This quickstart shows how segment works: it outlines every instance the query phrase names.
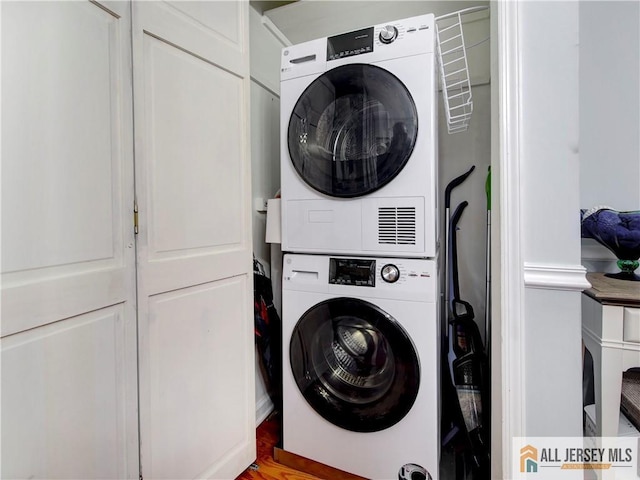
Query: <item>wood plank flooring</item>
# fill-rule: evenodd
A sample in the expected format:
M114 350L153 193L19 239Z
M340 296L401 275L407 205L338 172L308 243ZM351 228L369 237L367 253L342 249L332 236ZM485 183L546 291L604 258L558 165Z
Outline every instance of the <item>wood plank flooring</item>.
M273 457L274 447L277 443L279 439L279 421L276 416L272 416L261 424L257 430L257 458L256 463L258 467L256 470L249 468L235 480L324 480L319 477L313 476L288 467L276 462Z

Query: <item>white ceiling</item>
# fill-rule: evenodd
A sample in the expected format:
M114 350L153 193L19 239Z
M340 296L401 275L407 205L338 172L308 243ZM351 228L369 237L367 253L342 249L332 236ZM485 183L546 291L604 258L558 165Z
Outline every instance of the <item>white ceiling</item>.
M293 44L301 43L310 40L356 30L360 28L395 20L428 13L433 13L437 16L475 6L489 6L489 1L484 0L478 1L445 0L435 1L368 1L302 0L263 12Z
M291 1L291 0L280 1L258 0L250 0L250 4L256 11L262 15L265 11L277 8L287 4L294 3L295 0Z

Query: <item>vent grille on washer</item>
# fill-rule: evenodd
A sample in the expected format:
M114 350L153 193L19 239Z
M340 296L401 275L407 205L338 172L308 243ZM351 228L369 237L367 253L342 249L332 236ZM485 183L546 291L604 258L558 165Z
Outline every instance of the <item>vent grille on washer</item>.
M405 245L416 245L416 211L415 207L379 207L378 212L378 244Z

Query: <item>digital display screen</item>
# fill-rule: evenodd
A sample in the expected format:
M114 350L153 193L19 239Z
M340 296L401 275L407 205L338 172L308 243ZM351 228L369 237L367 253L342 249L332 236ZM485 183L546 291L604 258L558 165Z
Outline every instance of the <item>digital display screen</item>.
M375 276L376 264L375 260L351 259L344 259L330 258L329 279L329 283L333 284L357 286L362 286L375 287Z
M374 38L374 28L371 27L360 30L327 38L327 60L334 60L360 54L369 53L373 52Z

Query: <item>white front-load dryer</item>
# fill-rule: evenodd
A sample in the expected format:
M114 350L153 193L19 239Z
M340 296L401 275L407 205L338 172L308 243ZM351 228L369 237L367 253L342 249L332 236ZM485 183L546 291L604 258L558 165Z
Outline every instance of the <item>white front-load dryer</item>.
M436 75L434 16L429 14L370 27L285 48L281 57L281 151L282 251L308 253L329 253L426 258L436 256L437 214L437 83Z
M438 478L440 444L439 415L439 354L440 346L436 262L432 260L287 254L284 258L283 275L283 417L282 446L284 450L353 474L376 480L396 480L401 469L424 468L434 480Z

